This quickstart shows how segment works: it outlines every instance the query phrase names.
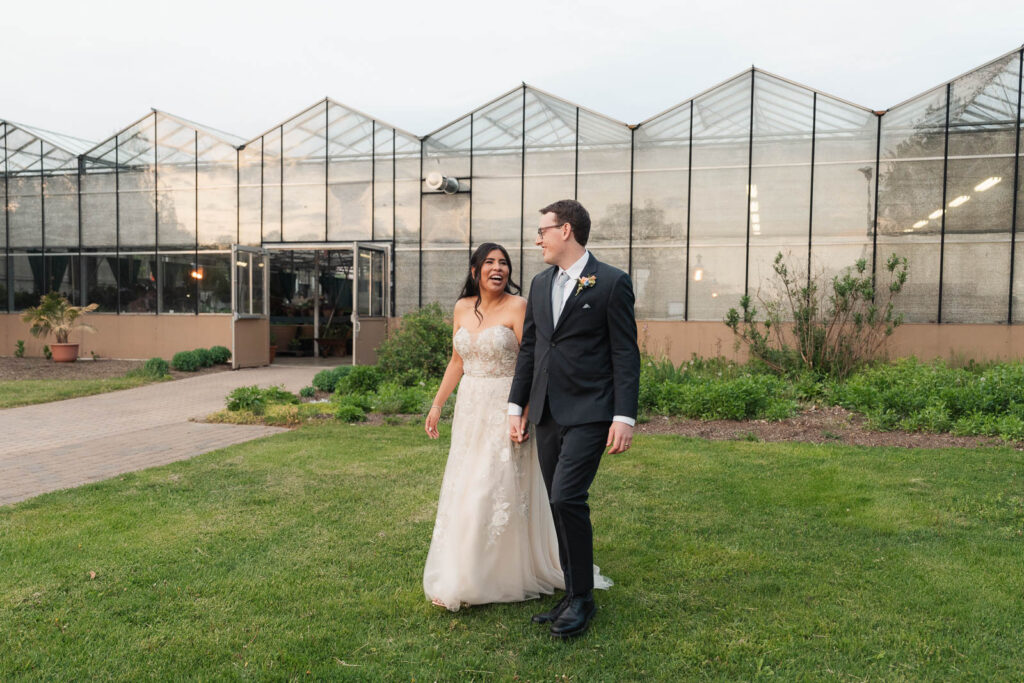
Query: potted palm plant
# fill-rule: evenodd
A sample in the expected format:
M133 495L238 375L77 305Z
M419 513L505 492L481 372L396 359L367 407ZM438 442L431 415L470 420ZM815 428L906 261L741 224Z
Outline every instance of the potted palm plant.
M74 362L78 356L78 343L68 343L69 334L76 329L95 331L93 328L80 320L81 316L98 308L98 304L92 304L83 307L71 305L69 301L57 292L50 292L42 297L39 305L25 310L22 315L23 322L30 323L30 333L37 338L45 338L52 333L57 343L50 344L54 362Z

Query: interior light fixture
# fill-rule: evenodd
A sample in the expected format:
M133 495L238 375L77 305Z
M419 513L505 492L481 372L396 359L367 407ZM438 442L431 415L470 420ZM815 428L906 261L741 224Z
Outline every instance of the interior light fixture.
M756 184L752 184L749 188L750 198L755 200L758 196L758 192Z
M703 269L699 267L694 270L693 277L694 281L701 281L703 277Z
M750 211L755 213L759 211L759 203L756 201L751 201L750 206Z
M203 280L203 273L202 268L196 268L191 273L191 277L197 280Z
M236 260L236 265L240 267L248 267L248 262L239 260Z
M949 202L949 207L956 207L960 206L965 203L971 198L967 195L960 195Z
M1002 177L989 177L974 187L974 190L978 192L983 192L997 184L1002 181Z
M929 214L928 218L933 220L939 218L943 214L943 210L942 209L938 209Z
M921 228L927 225L930 222L927 220L920 220L913 224L913 228Z

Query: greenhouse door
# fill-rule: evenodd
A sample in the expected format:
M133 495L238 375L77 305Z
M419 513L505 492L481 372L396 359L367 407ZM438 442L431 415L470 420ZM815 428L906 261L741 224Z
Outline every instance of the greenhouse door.
M353 289L353 365L376 364L376 349L385 340L387 333L389 290L389 253L387 247L356 242L353 248L355 260L355 285Z
M232 369L269 365L268 273L269 269L267 251L262 249L232 245Z

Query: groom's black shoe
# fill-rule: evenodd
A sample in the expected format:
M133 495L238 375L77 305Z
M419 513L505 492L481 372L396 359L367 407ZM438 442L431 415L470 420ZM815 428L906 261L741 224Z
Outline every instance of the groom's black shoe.
M550 628L550 632L553 637L565 639L580 635L588 628L589 624L596 612L596 605L592 593L588 593L584 596L571 598L568 604L559 616L555 619Z
M558 618L568 605L570 601L568 594L566 594L559 603L558 603L549 611L533 615L532 619L533 623L542 624L553 622Z

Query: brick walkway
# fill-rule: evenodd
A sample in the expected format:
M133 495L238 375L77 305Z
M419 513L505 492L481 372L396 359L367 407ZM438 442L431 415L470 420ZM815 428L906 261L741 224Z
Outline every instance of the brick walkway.
M122 473L169 463L286 430L271 427L210 424L190 422L223 408L226 395L236 387L257 384L262 387L280 385L293 392L310 384L319 367L269 367L217 373L54 403L0 410L0 505L9 504L47 492L105 479Z

